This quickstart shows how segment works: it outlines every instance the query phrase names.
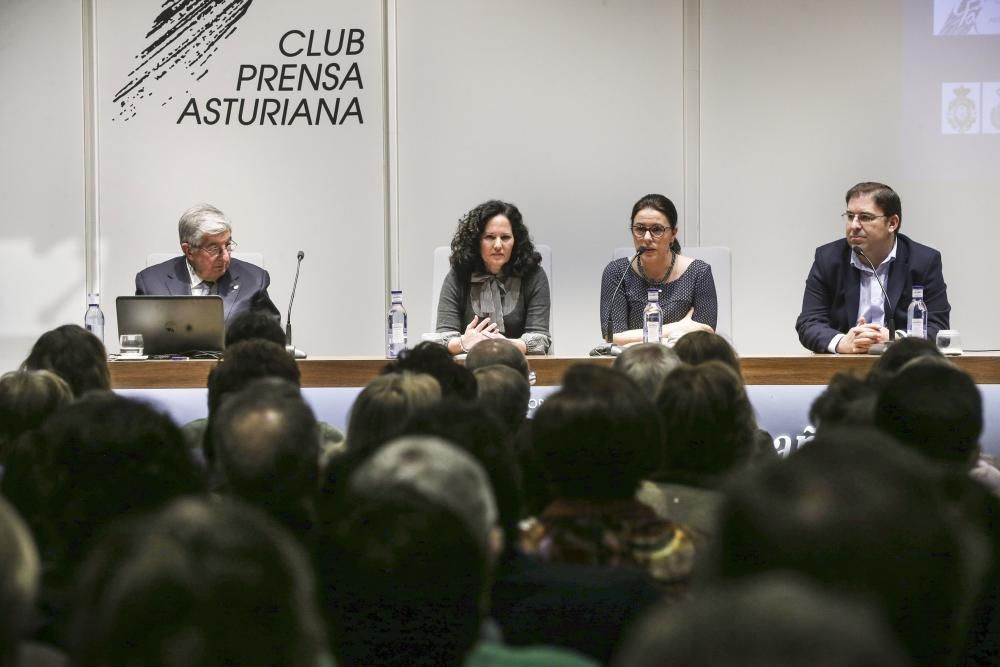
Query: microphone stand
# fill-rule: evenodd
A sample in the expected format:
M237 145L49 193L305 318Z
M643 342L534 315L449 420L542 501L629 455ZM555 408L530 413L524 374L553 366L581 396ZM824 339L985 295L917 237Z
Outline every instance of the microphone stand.
M610 344L610 351L612 355L616 356L621 354L621 348L613 344L612 319L612 308L614 300L621 288L630 266L632 262L642 254L648 250L644 247L640 247L636 252L629 260L621 277L613 292L609 302L607 318L606 322L607 328L606 342Z
M307 356L305 352L294 347L292 340L292 331L291 314L302 262L304 258L304 251L300 250L297 254L297 266L288 308L286 319L286 328L285 332L286 342L286 351L296 359L303 359Z
M884 353L894 341L895 337L894 314L894 308L889 298L882 282L873 263L860 247L852 246L853 252L860 257L872 268L873 274L883 294L884 300L888 307L886 310L885 322L889 331L889 340L883 343L877 343L872 345L868 350L868 354L875 355L880 355Z

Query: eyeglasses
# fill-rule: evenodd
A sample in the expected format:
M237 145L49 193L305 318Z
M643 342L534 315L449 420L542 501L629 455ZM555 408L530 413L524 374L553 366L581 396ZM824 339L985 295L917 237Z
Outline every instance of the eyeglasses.
M668 229L673 229L662 225L654 225L650 227L643 225L634 224L630 226L633 236L637 239L643 239L648 232L654 240L660 239Z
M856 220L865 225L870 224L878 219L888 217L884 215L875 215L863 212L861 213L853 213L848 211L841 214L842 219L843 217L848 223Z
M231 240L224 245L212 244L205 246L196 246L195 249L202 251L211 258L217 258L223 251L231 255L238 244L235 241Z

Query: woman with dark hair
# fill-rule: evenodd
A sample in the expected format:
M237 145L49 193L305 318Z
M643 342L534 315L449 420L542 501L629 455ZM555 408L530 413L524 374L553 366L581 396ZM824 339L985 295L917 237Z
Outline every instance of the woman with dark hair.
M480 341L493 338L506 338L525 354L546 354L551 343L549 331L550 300L548 279L541 265L541 256L535 249L517 206L492 199L472 209L460 220L451 244L450 271L444 281L439 300L436 330L452 355L465 353Z
M78 325L66 324L44 333L35 343L21 367L22 370L50 370L67 382L76 398L91 390L110 391L111 387L110 372L107 363L107 353L101 340Z
M711 267L703 261L681 255L677 234L677 211L673 203L663 195L649 193L633 206L630 227L637 253L632 259L624 258L614 260L606 266L602 278L600 308L601 326L604 339L617 345L643 341L642 323L648 288L659 288L659 305L663 313L663 338L671 338L696 330L713 331L717 323L717 298Z

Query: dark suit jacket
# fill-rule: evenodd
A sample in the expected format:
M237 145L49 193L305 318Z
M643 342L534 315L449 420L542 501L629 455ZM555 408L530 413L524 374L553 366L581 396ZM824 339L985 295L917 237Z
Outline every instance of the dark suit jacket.
M795 325L800 341L806 348L819 353L826 352L830 342L837 333L845 333L856 324L859 305L860 271L850 264L851 249L845 238L816 248L814 262L807 277L801 313ZM893 309L895 329L902 329L906 327L907 309L911 301L912 288L915 284L924 286L924 300L928 310L928 336L933 341L938 330L949 328L950 307L943 277L941 256L938 251L915 242L904 235L897 234L896 259L890 266L886 290Z
M270 281L268 272L252 264L233 258L227 271L217 282L218 293L224 300L224 315L227 326L233 317L250 310L262 310L280 320L280 313L269 297L267 290ZM186 260L183 255L144 269L136 275L136 295L191 295L190 275L186 266Z

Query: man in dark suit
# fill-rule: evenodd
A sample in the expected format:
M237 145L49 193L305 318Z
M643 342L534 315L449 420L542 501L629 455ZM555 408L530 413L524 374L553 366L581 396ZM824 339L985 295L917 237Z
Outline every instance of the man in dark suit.
M251 310L261 310L280 320L280 313L268 295L269 273L254 265L231 257L236 244L232 239L231 222L223 212L211 205L203 204L191 208L182 215L179 222L180 245L183 255L147 268L136 275L136 295L220 295L224 302L224 316L227 323L240 313Z
M928 313L928 336L933 341L938 331L949 327L950 309L940 253L899 233L901 222L901 204L899 196L888 186L880 183L866 182L853 186L846 194L847 210L842 216L846 221L846 237L817 248L813 264L806 281L802 310L796 322L800 342L815 353L866 353L872 345L890 340L889 319L897 330L905 328L914 285L922 286ZM873 264L890 300L887 305L878 281L865 257ZM892 318L886 317L890 306Z

